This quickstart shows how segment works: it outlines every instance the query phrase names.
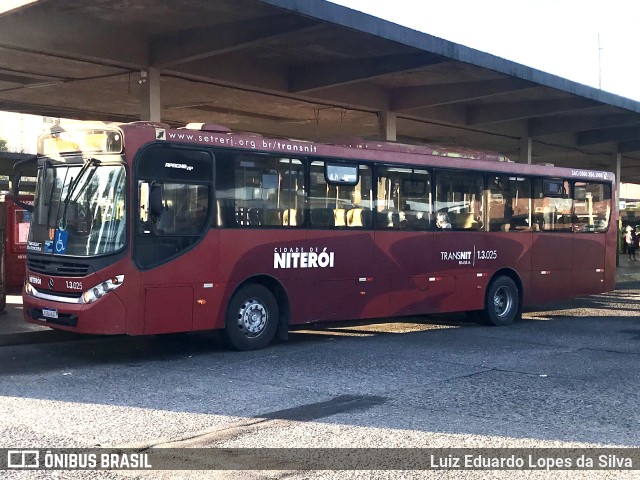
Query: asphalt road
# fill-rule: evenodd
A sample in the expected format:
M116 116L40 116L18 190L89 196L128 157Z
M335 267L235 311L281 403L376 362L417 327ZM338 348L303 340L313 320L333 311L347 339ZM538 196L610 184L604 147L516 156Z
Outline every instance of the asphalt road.
M640 351L640 281L628 281L611 293L557 304L525 313L523 321L509 327L495 328L468 323L462 315L403 318L377 323L352 323L292 332L290 340L256 352L229 352L215 334L194 334L172 337L81 337L59 334L0 347L0 448L107 447L408 447L441 448L640 446L640 370L638 362ZM636 472L596 471L587 472L431 471L336 471L64 472L28 471L4 472L10 478L385 478L637 478Z

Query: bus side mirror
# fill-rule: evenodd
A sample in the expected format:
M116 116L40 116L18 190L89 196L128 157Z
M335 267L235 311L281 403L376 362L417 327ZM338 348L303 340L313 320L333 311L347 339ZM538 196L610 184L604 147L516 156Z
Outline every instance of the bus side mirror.
M14 172L14 176L12 182L12 186L13 200L15 204L23 208L29 212L33 212L34 206L23 202L19 200L21 178L23 177L23 172L27 166L36 162L38 157L34 155L34 156L16 163L13 167Z

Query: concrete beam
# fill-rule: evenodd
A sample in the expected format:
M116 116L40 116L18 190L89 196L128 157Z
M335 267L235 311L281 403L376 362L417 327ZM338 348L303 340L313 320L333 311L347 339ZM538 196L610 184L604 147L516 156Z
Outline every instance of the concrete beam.
M612 142L620 142L632 140L640 140L640 126L632 126L628 127L622 127L601 129L579 132L576 136L576 142L578 146L582 146L600 144Z
M298 34L302 36L312 30L320 28L317 22L301 17L278 15L265 18L265 17L244 21L240 24L236 22L220 25L202 27L185 30L153 39L151 43L151 64L160 67L169 67L218 55L264 43L268 41L294 34Z
M468 107L467 112L467 125L478 125L509 121L537 116L543 116L582 109L591 108L598 105L595 101L587 99L575 97L571 98L523 102L508 102Z
M546 116L529 120L529 131L532 136L537 137L565 133L570 133L585 130L619 126L631 125L640 123L640 118L637 114L625 113L616 113L618 114L582 115L558 116Z
M640 152L640 139L638 140L634 140L630 141L620 142L617 145L618 151L621 153L625 153Z
M0 17L0 46L10 49L43 53L56 57L80 60L129 68L136 68L148 64L148 42L146 37L134 31L135 29L95 22L87 22L86 18L58 11L29 11L22 14L21 22L12 16Z
M526 81L508 78L472 82L450 83L400 88L391 91L390 100L391 108L395 111L406 111L424 107L475 100L514 91L540 87Z
M286 68L257 61L245 52L241 51L218 56L214 58L204 59L185 64L178 65L162 70L163 75L172 75L183 78L233 87L247 87L261 91L267 91L280 93L287 91L288 85L287 72ZM256 68L260 73L256 75Z
M416 53L356 59L343 60L319 64L306 65L297 65L290 68L289 73L289 85L288 92L297 93L367 80L386 75L404 72L443 62L443 57L424 52L425 53Z

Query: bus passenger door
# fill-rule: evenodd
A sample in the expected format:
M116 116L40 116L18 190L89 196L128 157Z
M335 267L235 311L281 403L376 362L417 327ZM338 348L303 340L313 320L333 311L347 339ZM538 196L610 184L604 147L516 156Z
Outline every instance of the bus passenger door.
M572 282L574 286L576 295L584 295L600 293L606 289L605 280L607 236L613 237L612 232L606 233L609 228L615 230L615 225L609 226L611 214L611 185L607 184L575 181L574 186L574 221L573 276Z
M531 301L553 301L571 297L575 294L572 280L573 256L572 201L569 195L570 189L568 180L538 179L534 183L534 206L533 223L535 228L533 234L531 275L532 289Z
M134 261L140 272L142 302L144 306L142 330L144 334L152 334L190 331L194 329L194 309L198 308L198 314L212 305L211 297L217 272L214 256L217 236L210 234L210 227L215 220L213 213L213 159L209 151L172 147L165 144L156 144L144 150L137 164L137 182L134 188L136 200L134 208ZM205 285L212 286L204 291Z
M309 270L310 289L307 302L308 316L311 320L345 320L380 315L371 312L375 283L373 263L374 232L373 225L372 173L370 166L315 160L310 163L309 224L311 228L308 234L308 248L318 260Z

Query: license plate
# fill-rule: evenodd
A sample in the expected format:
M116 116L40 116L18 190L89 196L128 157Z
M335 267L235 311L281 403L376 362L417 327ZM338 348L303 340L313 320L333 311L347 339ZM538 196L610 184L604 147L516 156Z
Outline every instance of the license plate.
M42 315L47 318L58 319L58 313L57 309L47 308L43 308L42 311Z

